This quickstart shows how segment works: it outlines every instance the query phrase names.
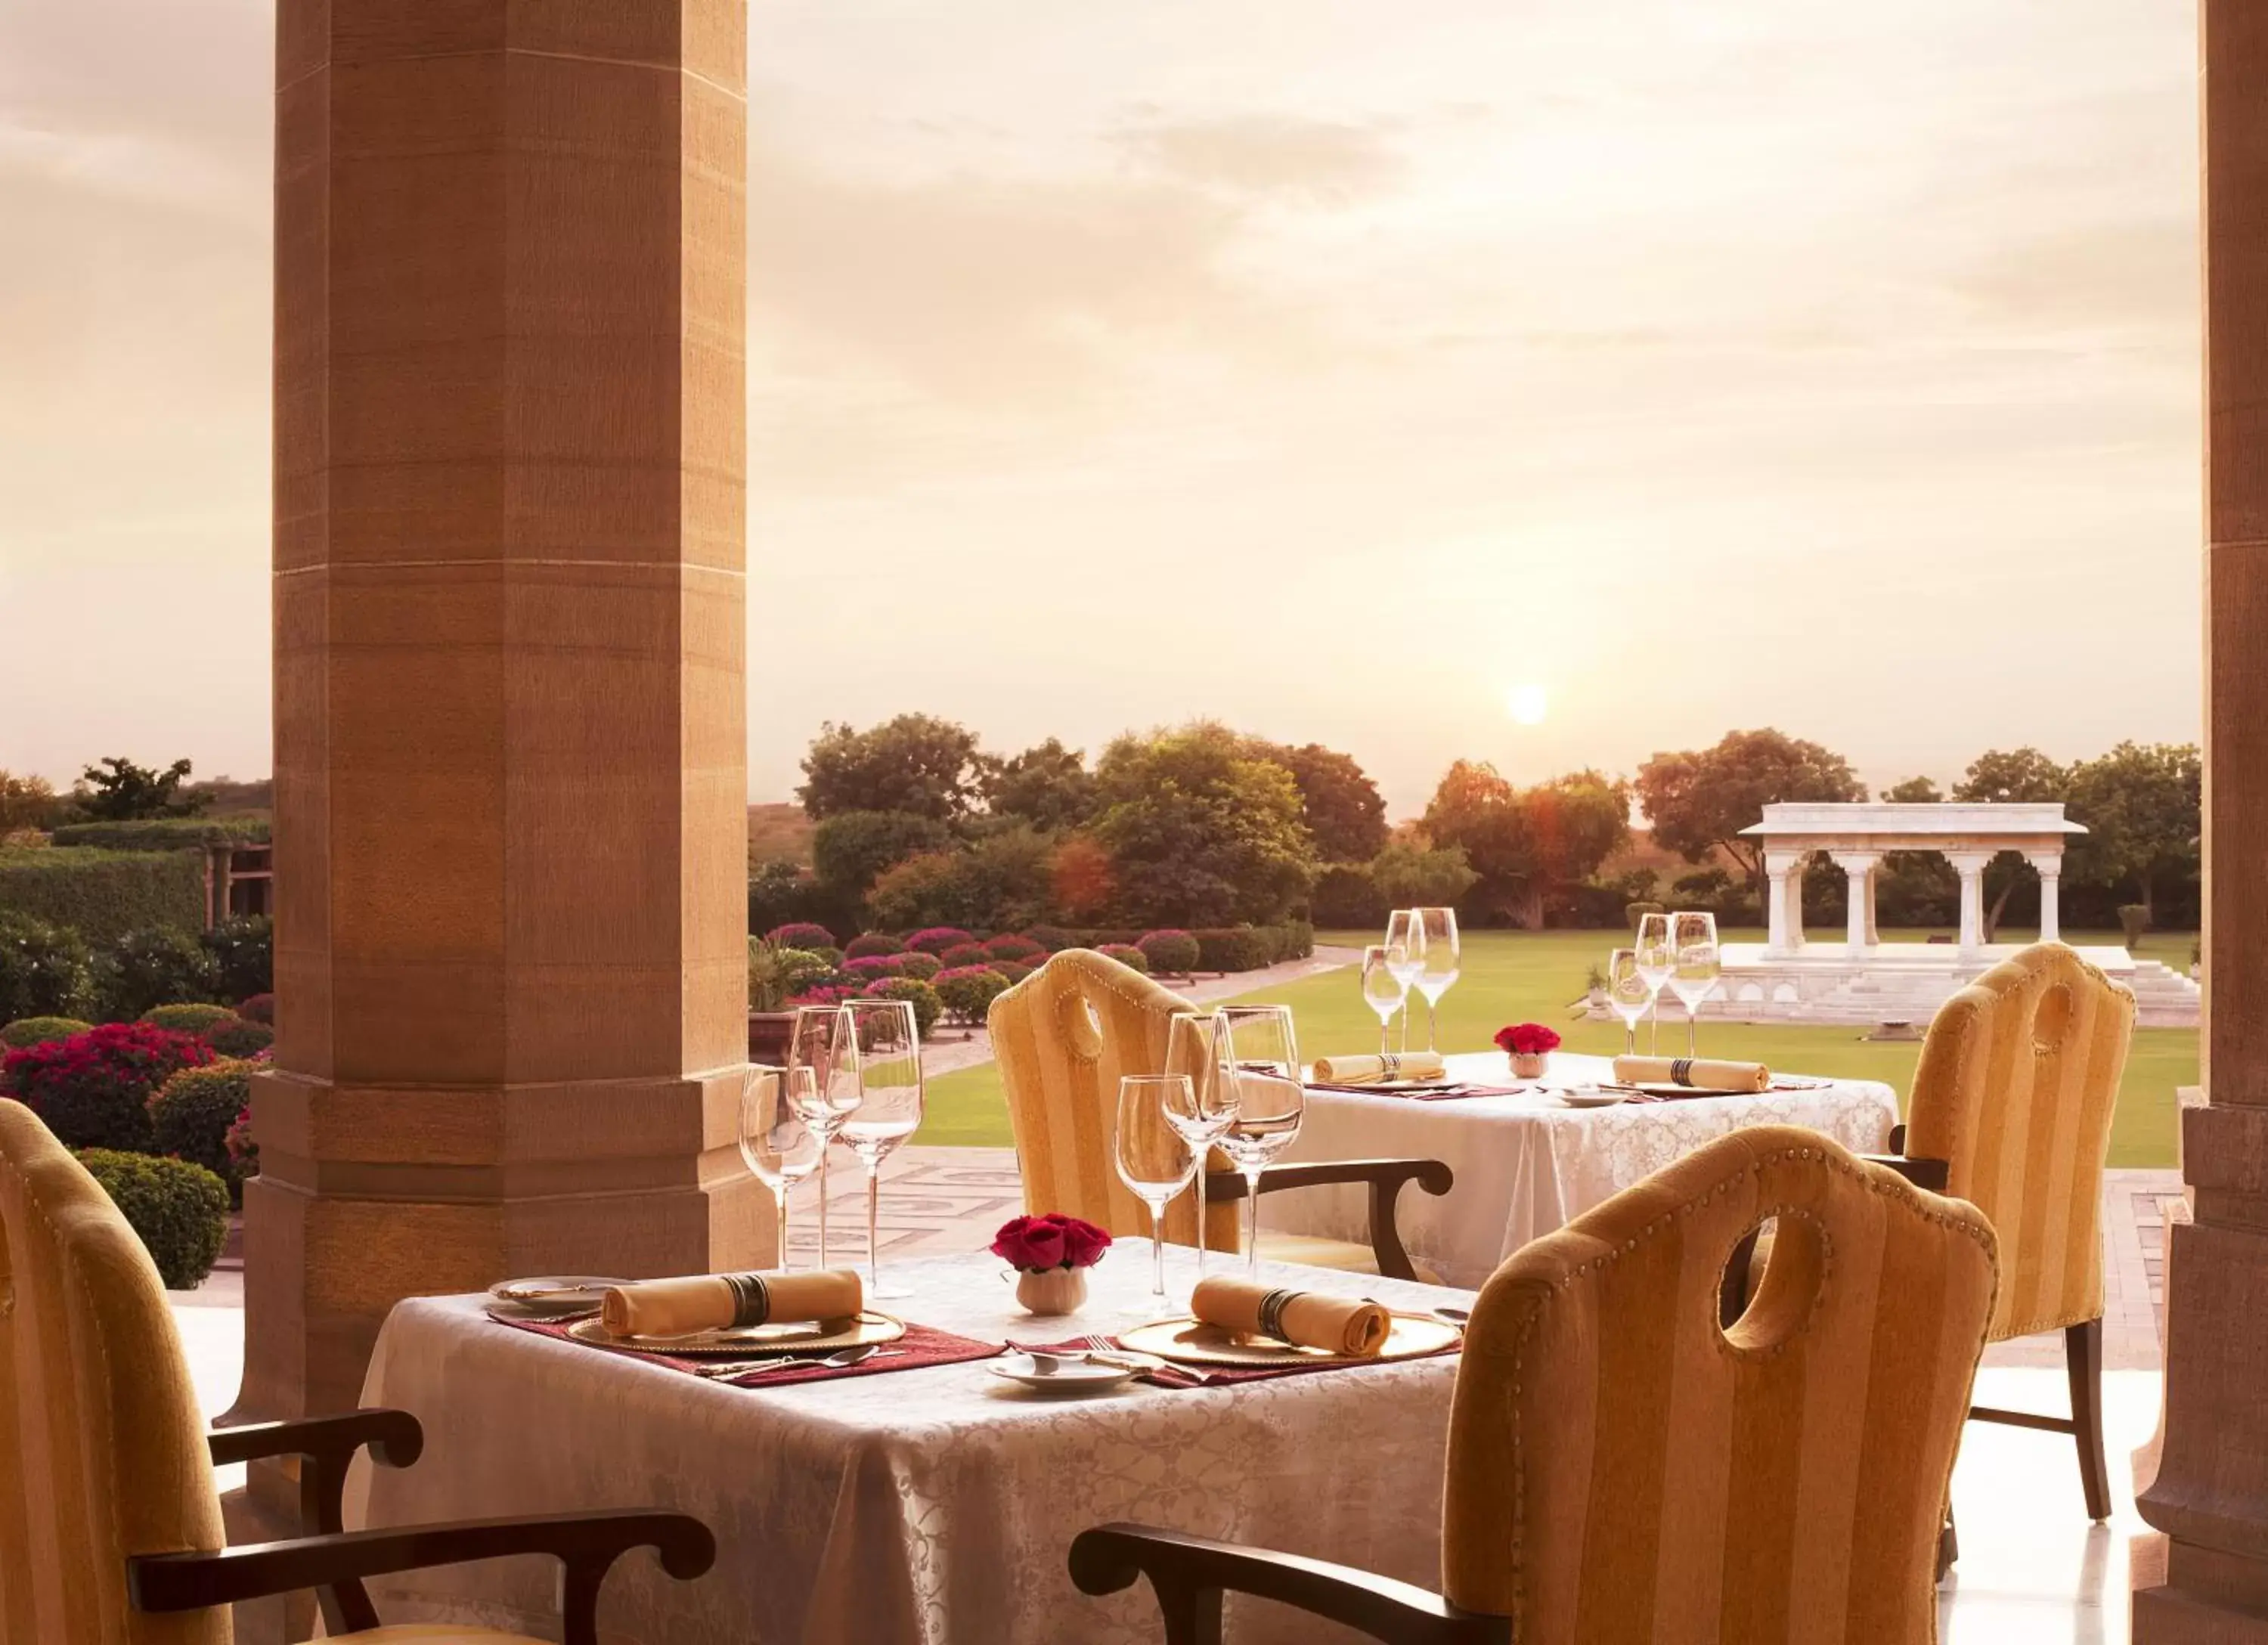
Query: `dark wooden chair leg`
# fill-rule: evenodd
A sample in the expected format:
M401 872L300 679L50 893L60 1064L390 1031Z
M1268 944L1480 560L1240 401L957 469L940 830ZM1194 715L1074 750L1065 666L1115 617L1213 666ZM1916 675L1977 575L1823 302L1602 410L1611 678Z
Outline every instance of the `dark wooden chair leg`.
M1958 1559L1958 1542L1952 1509L1948 1504L1939 1543L1936 1572L1937 1580L1941 1582Z
M2104 1448L2102 1397L2102 1323L2099 1318L2066 1328L2065 1342L2073 1420L2087 1509L2090 1519L2100 1522L2110 1516L2111 1505Z

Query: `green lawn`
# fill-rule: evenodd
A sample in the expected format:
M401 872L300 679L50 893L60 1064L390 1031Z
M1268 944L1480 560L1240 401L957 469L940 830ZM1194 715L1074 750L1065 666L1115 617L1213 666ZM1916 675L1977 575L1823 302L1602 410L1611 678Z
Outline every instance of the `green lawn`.
M1495 1030L1506 1022L1534 1019L1559 1028L1570 1049L1612 1054L1624 1044L1620 1024L1570 1021L1571 1003L1580 996L1587 966L1603 959L1615 937L1609 932L1485 932L1466 937L1462 977L1441 1002L1443 1045L1459 1051L1486 1048ZM1903 1093L1910 1082L1918 1045L1865 1043L1859 1029L1704 1023L1700 1046L1705 1055L1760 1059L1782 1071L1879 1078ZM2176 1086L2198 1082L2198 1036L2192 1029L2141 1029L2135 1034L2110 1152L2113 1166L2172 1166L2174 1160ZM1376 1044L1375 1018L1362 1000L1351 968L1251 996L1294 1007L1305 1055L1363 1051ZM929 1118L916 1141L956 1146L1004 1146L1012 1141L995 1064L939 1077L929 1087ZM2164 933L2146 937L2138 954L2186 969L2192 939L2189 933ZM1662 1046L1682 1050L1685 1034L1674 1000L1665 1000ZM1762 933L1727 932L1728 941L1762 941ZM1886 933L1886 941L1920 940L1926 933ZM1337 933L1322 940L1353 944L1364 937ZM1815 933L1821 941L1840 941L1840 930ZM1415 1028L1423 1041L1422 1003ZM2084 933L2067 933L2077 943L2092 940ZM2025 933L2007 932L2003 940L2020 941Z

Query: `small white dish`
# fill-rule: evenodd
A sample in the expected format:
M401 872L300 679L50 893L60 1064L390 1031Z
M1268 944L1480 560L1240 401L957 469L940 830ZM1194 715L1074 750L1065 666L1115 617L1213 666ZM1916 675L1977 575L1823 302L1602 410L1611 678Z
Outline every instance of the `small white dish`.
M1624 1092L1602 1090L1594 1086L1565 1088L1556 1093L1562 1103L1569 1108L1593 1109L1618 1105L1628 1100L1628 1094Z
M495 1302L530 1319L585 1311L600 1306L608 1289L629 1282L622 1280L595 1276L546 1276L536 1278L501 1281L490 1287L489 1295Z
M1035 1356L1029 1354L1012 1354L987 1366L992 1374L1031 1390L1053 1394L1107 1391L1124 1387L1140 1373L1131 1365L1107 1364L1077 1357Z

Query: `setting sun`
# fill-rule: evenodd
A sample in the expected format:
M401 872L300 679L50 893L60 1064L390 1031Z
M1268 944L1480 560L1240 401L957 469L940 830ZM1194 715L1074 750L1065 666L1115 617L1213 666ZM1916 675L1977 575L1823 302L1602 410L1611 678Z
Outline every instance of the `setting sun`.
M1508 711L1516 724L1530 727L1540 725L1545 720L1548 704L1547 695L1543 687L1536 684L1524 684L1513 688L1507 700Z

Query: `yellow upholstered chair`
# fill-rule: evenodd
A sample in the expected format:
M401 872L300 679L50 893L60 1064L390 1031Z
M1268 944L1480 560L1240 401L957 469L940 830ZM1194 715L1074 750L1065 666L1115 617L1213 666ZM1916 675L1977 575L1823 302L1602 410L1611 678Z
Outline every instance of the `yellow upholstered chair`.
M1998 1232L2003 1279L1989 1334L1994 1341L2057 1330L2063 1331L2073 1417L2069 1421L1979 1407L1972 1416L2070 1433L2076 1440L2088 1514L2099 1521L2110 1512L2101 1415L2102 1329L2104 1288L2100 1211L2110 1129L2135 1021L2132 992L2059 942L2044 941L1995 966L1943 1006L1927 1029L1904 1125L1891 1139L1899 1169L1980 1208Z
M1116 1107L1122 1076L1163 1072L1173 1014L1198 1008L1133 969L1089 949L1064 950L992 1001L988 1023L1006 1096L1027 1213L1075 1214L1119 1236L1148 1236L1147 1210L1118 1178L1112 1158ZM1371 1187L1371 1245L1263 1232L1262 1255L1278 1259L1409 1278L1419 1276L1401 1244L1393 1211L1402 1184L1412 1181L1437 1196L1452 1185L1449 1167L1433 1161L1372 1160L1270 1167L1261 1179L1262 1193L1319 1184L1362 1183ZM1208 1169L1208 1249L1236 1250L1237 1201L1246 1195L1243 1178L1226 1169ZM1167 1211L1164 1235L1170 1243L1196 1243L1194 1201L1183 1195Z
M1918 1645L1935 1637L1935 1554L1948 1486L1995 1293L1994 1234L1976 1207L1927 1193L1814 1132L1771 1125L1719 1139L1514 1253L1478 1294L1456 1380L1443 1499L1442 1593L1335 1566L1131 1525L1097 1527L1074 1540L1070 1569L1086 1592L1110 1592L1149 1575L1175 1641L1207 1641L1225 1590L1266 1596L1407 1645ZM1721 1273L1734 1250L1766 1217L1780 1228L1752 1302L1731 1326L1720 1324Z
M595 1645L595 1596L608 1564L628 1547L654 1545L673 1575L695 1577L713 1561L713 1540L700 1522L676 1514L565 1515L532 1522L495 1521L341 1534L339 1515L346 1464L362 1446L392 1466L414 1463L423 1438L406 1413L379 1411L205 1433L158 1276L144 1246L97 1183L25 1105L0 1099L0 1638L16 1645L228 1645L232 1601L320 1587L329 1634L362 1641L512 1641L521 1637L475 1627L379 1627L359 1579L382 1573L507 1554L552 1553L566 1563L564 1638L572 1645ZM225 1550L213 1463L300 1456L303 1509L316 1535L252 1547Z

